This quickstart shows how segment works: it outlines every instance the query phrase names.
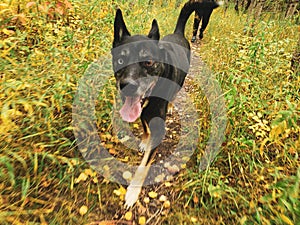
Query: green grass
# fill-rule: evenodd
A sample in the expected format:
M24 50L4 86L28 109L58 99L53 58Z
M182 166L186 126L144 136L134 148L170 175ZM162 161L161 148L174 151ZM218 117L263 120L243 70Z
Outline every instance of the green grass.
M173 30L180 8L174 9L176 1L165 4L155 1L153 7L146 7L149 1L138 1L134 4L126 1L116 1L114 6L110 1L73 1L69 13L53 18L35 7L26 8L27 1L4 1L8 5L0 4L0 66L1 70L0 81L0 224L87 224L93 221L120 219L124 213L122 195L115 194L120 186L92 173L76 147L72 126L72 105L77 86L87 67L93 60L110 53L113 34L113 20L116 4L124 10L124 17L131 33L148 33L153 17L158 20L162 37ZM290 60L297 43L298 27L293 19L284 19L279 15L264 15L252 29L250 25L251 19L244 15L237 16L231 7L224 16L222 8L215 11L201 43L200 54L204 61L214 72L225 94L228 116L226 139L214 164L207 171L198 174L195 162L191 162L167 188L163 185L153 187L156 192L167 195L171 203L171 208L162 208L155 218L162 224L299 224L300 212L299 184L300 180L300 130L299 77L290 70ZM99 119L97 123L104 133L111 132L110 112L113 96L113 79L106 86L106 91L99 93ZM146 211L141 206L134 208L134 220L138 221L141 216L151 217L163 205L155 200L152 206L144 204L142 200L152 188L146 188L140 197ZM207 107L199 85L195 84L196 89L194 99L198 108ZM80 215L81 206L88 206L87 214ZM187 29L187 36L191 38L191 19ZM77 179L81 174L86 174L88 179ZM107 135L108 145L115 141ZM204 131L203 140L208 138ZM203 117L209 118L208 111Z

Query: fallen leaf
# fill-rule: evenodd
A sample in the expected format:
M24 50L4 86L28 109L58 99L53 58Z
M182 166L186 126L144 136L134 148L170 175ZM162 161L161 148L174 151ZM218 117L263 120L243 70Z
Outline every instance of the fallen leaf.
M9 30L5 28L2 30L3 33L9 36L9 35L13 35L15 32L11 30Z
M75 179L75 184L76 184L82 181L86 181L88 177L88 175L83 172L83 173L80 174L79 177Z
M151 198L155 198L159 195L155 192L152 191L148 193L148 196Z
M120 186L120 188L116 190L113 191L114 194L120 197L121 200L124 200L124 197L126 193L126 189L124 187Z
M165 208L169 208L170 206L171 205L169 200L168 200L164 202L163 207Z
M95 177L97 173L90 169L85 169L84 172L86 175L93 177Z
M132 219L132 213L133 212L130 211L126 212L126 213L124 217L127 221L133 220Z
M146 218L143 216L142 215L139 219L138 223L139 225L143 225L146 224Z
M148 204L150 201L149 197L146 197L143 199L144 203Z
M96 184L98 183L98 178L96 177L94 177L92 181Z
M79 212L81 216L85 215L87 213L88 209L89 208L85 205L84 205L80 207Z
M165 202L167 199L168 198L164 195L161 195L159 199L160 202Z
M169 182L165 182L165 186L167 187L171 187L172 184Z
M111 155L116 155L117 153L115 148L111 148L110 147L109 152Z
M193 223L195 223L199 220L195 217L191 217L191 222Z

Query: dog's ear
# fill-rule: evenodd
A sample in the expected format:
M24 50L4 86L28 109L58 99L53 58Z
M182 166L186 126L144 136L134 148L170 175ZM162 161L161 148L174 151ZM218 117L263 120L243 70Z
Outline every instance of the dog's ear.
M126 36L130 36L130 35L129 31L128 31L123 18L122 11L119 9L117 9L114 24L114 36L113 47L114 47Z
M148 35L148 37L154 40L159 40L160 36L158 24L156 20L154 19L152 23L152 26L150 31Z

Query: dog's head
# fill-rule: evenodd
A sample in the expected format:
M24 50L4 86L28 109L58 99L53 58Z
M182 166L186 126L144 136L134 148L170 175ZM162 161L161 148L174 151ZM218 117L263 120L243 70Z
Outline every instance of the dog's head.
M147 36L141 35L135 35L131 36L126 26L120 9L118 9L116 13L114 25L114 36L112 53L114 73L117 87L121 93L123 104L122 108L120 112L122 119L129 122L132 122L139 118L142 111L142 105L146 97L150 95L151 91L155 85L158 78L162 73L164 65L159 61L160 50L158 45L158 41L160 36L157 22L153 19L151 30Z

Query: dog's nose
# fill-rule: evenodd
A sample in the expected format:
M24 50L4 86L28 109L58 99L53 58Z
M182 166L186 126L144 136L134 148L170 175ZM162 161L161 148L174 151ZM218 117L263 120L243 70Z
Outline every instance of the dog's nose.
M138 86L133 84L127 83L120 83L120 88L122 92L125 96L132 96L136 94L138 87Z

